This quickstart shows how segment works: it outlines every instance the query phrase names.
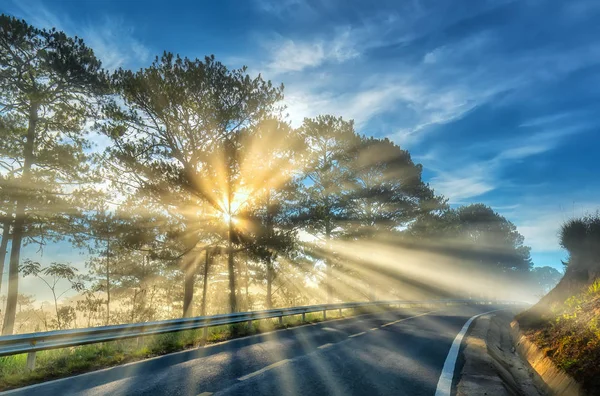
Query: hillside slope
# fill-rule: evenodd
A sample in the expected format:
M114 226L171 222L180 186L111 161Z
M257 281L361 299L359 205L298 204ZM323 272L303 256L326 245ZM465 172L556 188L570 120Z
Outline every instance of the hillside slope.
M579 292L563 299L565 284L557 286L557 293L551 293L537 305L517 316L520 327L527 337L543 350L550 359L558 366L580 383L588 394L600 394L600 278L596 278L590 285L580 287Z

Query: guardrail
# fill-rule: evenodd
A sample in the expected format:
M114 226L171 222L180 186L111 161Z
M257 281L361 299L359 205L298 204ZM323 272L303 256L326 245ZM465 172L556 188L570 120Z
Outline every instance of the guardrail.
M325 320L327 316L327 311L335 310L352 309L370 307L385 307L389 308L411 306L468 305L487 305L491 304L508 305L516 305L521 303L512 301L472 300L436 300L416 301L395 300L391 301L355 302L306 306L226 314L140 323L96 327L22 334L0 337L0 356L28 353L27 360L27 367L32 371L35 367L35 355L37 351L77 346L123 339L204 328L204 339L208 338L208 328L215 326L265 319L278 318L281 324L284 316L301 315L304 323L306 313L322 312Z

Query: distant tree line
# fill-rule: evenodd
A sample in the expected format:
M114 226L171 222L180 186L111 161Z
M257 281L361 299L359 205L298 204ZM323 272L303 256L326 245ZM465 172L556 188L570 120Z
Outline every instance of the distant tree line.
M544 288L557 277L551 270L533 271L529 251L514 224L482 204L453 208L422 179L422 166L413 162L409 153L388 139L360 135L352 121L328 114L306 119L295 129L286 120L282 88L259 76L251 77L245 68L231 70L214 58L188 59L166 52L145 69L107 72L84 41L58 31L38 29L12 17L1 15L0 28L0 274L7 263L9 281L2 335L26 328L31 331L143 321L211 313L340 300L374 298L374 291L389 296L403 296L403 286L385 280L394 277L395 268L369 268L365 247L385 242L391 248L416 246L451 257L454 263ZM21 256L23 246L56 243L90 253L85 274L68 263L41 263ZM54 296L53 309L34 308L30 296L19 294L19 275L39 278ZM76 290L76 297L61 298L68 290ZM397 257L397 268L403 267L403 257Z

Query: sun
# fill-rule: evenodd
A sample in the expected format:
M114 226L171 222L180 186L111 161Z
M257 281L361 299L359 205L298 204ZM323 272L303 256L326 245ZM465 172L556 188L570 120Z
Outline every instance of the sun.
M234 224L238 224L239 223L239 219L234 215L236 214L231 214L224 210L218 212L218 218L220 218L225 224L229 224L230 222Z
M238 219L236 215L244 205L246 205L251 194L246 189L241 189L233 194L233 198L230 205L227 204L227 199L225 198L219 203L218 210L218 217L227 224L231 222L234 223L238 223Z
M229 215L231 214L225 211L221 211L223 212L220 212L221 219L226 223L230 223L229 222L234 220L233 216Z

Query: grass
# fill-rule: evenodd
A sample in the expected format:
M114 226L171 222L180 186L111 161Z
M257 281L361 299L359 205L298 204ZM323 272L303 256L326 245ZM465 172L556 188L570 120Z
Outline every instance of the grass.
M207 340L203 340L203 329L185 331L95 344L36 352L36 367L34 371L27 370L26 365L27 354L0 357L0 391L45 381L69 376L140 360L169 353L198 347L202 345L220 342L233 338L262 333L274 330L296 326L303 324L300 315L284 317L281 325L278 319L270 319L253 321L251 327L247 322L234 325L223 325L209 328ZM308 313L305 324L323 321L322 313ZM341 317L339 311L327 311L327 320Z
M580 293L569 298L561 304L554 304L549 311L542 314L537 314L533 318L531 313L524 313L517 317L522 330L537 346L541 348L552 361L581 384L585 390L591 394L600 394L600 278Z

